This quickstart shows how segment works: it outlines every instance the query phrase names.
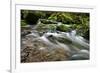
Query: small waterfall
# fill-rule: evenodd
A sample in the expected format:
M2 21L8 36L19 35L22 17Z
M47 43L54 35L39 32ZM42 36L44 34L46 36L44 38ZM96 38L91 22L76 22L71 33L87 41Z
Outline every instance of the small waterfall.
M71 36L74 37L75 37L76 33L76 30L72 30L74 31L71 31Z
M53 49L62 48L65 50L70 52L70 50L68 46L69 45L63 44L65 43L61 43L55 38L57 38L61 35L60 34L47 32L48 33L46 33L42 36L40 38L42 41L43 42L49 47L51 48L49 49ZM53 38L54 38L54 39L53 40Z
M60 40L61 38L63 42L63 38L70 41L71 42L73 43L70 43L70 44L79 48L80 49L84 48L85 49L89 50L89 45L83 37L76 35L76 31L74 30L71 32L69 32L65 33L67 32L57 33L56 32L54 33L48 32L44 34L44 35L39 38L44 41L44 43L48 44L49 45L54 45L59 43L59 46L61 42L59 42L59 40L62 41ZM63 43L64 44L68 45L69 44ZM66 40L66 42L67 42L67 41Z
M89 44L87 42L87 40L86 40L82 37L78 35L76 35L76 31L74 29L73 31L66 33L66 37L70 39L72 42L72 44L77 46L81 48L83 47L84 48L88 50L89 50Z

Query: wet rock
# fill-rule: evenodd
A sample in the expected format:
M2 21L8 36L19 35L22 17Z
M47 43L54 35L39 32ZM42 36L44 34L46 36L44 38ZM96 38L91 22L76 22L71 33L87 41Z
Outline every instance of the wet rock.
M26 47L22 48L23 50L21 52L21 61L22 63L35 62L51 61L59 61L68 60L68 59L70 55L68 52L69 51L64 50L66 49L56 47L52 48L48 47L48 45L47 45L40 40L33 40L35 41L30 40L28 41L27 42Z
M80 50L79 52L73 55L72 56L70 59L71 60L88 60L89 58L89 51L87 50Z

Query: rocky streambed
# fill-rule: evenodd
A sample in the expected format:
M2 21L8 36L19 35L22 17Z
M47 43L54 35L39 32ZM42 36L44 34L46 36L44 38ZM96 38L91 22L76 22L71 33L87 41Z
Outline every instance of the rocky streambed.
M62 61L77 60L88 60L89 58L89 42L82 37L78 35L76 35L76 31L75 30L69 31L71 32L67 32L55 31L56 32L46 31L47 32L42 31L42 32L32 28L28 27L24 27L22 28L21 29L21 61L22 63L37 62L55 61Z

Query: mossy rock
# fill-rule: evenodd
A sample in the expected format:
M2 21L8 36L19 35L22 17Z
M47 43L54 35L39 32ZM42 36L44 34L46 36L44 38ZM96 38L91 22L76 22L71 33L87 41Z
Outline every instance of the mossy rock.
M40 32L43 32L52 31L56 30L57 25L55 24L47 24L39 23L41 24L37 24L35 29Z
M57 22L53 20L45 19L39 19L40 22L44 24L57 24Z
M62 13L59 12L58 12L51 14L51 16L47 19L53 20L64 23L64 24L68 23L66 24L72 23L73 19L70 14L71 13L60 12Z
M60 24L62 25L58 25L57 28L58 31L66 32L70 30L70 27L65 24Z

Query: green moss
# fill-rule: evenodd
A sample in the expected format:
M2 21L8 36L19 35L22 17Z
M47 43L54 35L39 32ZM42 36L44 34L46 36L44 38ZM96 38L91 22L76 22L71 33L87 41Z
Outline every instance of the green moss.
M72 23L73 19L70 14L71 13L66 13L64 12L60 13L56 12L58 13L52 13L50 17L47 19L53 20L64 23L64 24L68 23Z
M58 26L57 27L58 32L59 31L66 32L70 30L69 26L65 25L67 24L62 24Z
M56 30L56 25L54 24L50 24L49 27L50 30Z
M28 24L24 21L26 20L21 20L21 27L24 26L26 26Z

